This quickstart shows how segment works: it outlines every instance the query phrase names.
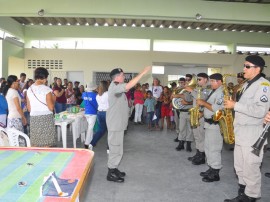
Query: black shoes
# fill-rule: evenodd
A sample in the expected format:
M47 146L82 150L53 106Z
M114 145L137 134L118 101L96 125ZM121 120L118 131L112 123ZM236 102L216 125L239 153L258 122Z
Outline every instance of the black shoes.
M211 168L213 169L204 177L202 179L203 182L210 182L219 181L220 179L219 174L219 170L221 169L215 169Z
M198 156L192 160L192 164L194 165L198 165L205 164L205 153L203 152L199 152Z
M107 177L108 182L109 181L117 182L121 183L124 182L124 178L122 178L126 176L126 173L124 172L119 171L117 168L114 169L110 169L109 167Z
M269 178L270 178L270 173L265 173L265 176Z
M186 141L186 151L191 152L192 151L191 146L191 141Z
M195 155L191 157L188 157L188 160L191 161L192 161L199 156L199 150L197 148L197 151Z
M184 141L180 140L182 141L179 141L179 144L176 148L177 151L180 151L184 149Z
M253 198L248 196L244 193L245 191L245 187L247 186L240 184L239 183L238 196L232 199L225 199L224 202L256 202L256 198Z
M244 194L239 195L235 198L231 199L225 199L224 202L256 202L256 198L254 198L250 197L243 193Z
M200 173L200 176L205 177L212 171L212 168L210 166L209 169L207 171L203 172Z
M174 140L174 142L179 142L178 137L178 135Z

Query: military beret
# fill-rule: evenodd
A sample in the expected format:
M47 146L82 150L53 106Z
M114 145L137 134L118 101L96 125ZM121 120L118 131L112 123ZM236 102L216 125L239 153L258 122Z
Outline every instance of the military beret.
M111 79L114 75L119 74L124 71L120 68L116 68L114 69L110 72L110 75Z
M211 75L210 74L210 79L219 80L221 80L222 82L223 79L221 74L219 73L215 73Z
M244 59L247 61L257 66L262 68L265 67L265 62L263 58L257 55L252 55L248 56Z
M207 80L209 76L205 73L200 73L196 75L198 76L197 77L207 78Z

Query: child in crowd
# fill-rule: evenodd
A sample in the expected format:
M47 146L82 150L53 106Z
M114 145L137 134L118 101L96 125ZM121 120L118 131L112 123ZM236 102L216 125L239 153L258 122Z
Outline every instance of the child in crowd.
M135 116L134 121L135 125L139 123L140 124L142 124L141 117L143 108L144 100L144 96L141 90L141 85L138 83L135 88L134 97L135 114Z
M151 130L153 117L154 117L155 106L157 102L152 96L152 93L149 89L147 92L147 98L144 103L145 108L146 106L147 112L147 117L148 129ZM158 126L156 123L156 127L158 130Z
M171 114L170 113L172 110L170 103L171 103L171 98L170 100L171 94L169 89L166 85L163 89L163 92L161 94L160 99L162 103L161 108L161 131L164 127L164 118L166 118L167 128L168 129L170 129L170 118Z

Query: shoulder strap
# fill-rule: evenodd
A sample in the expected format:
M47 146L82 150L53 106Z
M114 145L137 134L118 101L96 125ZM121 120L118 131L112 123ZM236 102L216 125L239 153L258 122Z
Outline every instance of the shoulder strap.
M46 104L40 100L39 100L35 94L32 89L32 87L30 87L31 90L33 94L39 102L46 106L48 105Z

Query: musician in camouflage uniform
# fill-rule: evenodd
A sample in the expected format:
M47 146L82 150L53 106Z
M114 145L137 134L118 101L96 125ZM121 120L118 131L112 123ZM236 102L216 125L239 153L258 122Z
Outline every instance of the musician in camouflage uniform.
M221 110L223 107L223 88L222 83L223 79L221 74L215 73L210 76L210 82L212 90L207 99L208 100L197 99L197 103L204 108L204 117L205 125L204 123L205 133L205 141L204 145L205 153L207 159L207 163L209 168L206 172L202 172L199 174L203 177L201 181L208 182L220 181L219 172L222 167L221 160L221 153L223 145L223 137L221 136L219 124L213 120L213 116L217 110Z
M268 111L270 106L270 85L269 81L263 78L261 74L265 66L265 61L260 56L252 55L246 57L244 65L244 76L248 81L244 84L236 101L228 100L225 101L225 107L228 108L234 109L235 113L234 128L235 138L234 161L234 166L238 179L239 185L238 196L233 199L226 199L225 202L233 202L237 201L250 202L255 202L257 198L261 198L261 173L260 168L263 157L263 149L258 156L252 153L252 146L258 139L262 133L264 118Z

